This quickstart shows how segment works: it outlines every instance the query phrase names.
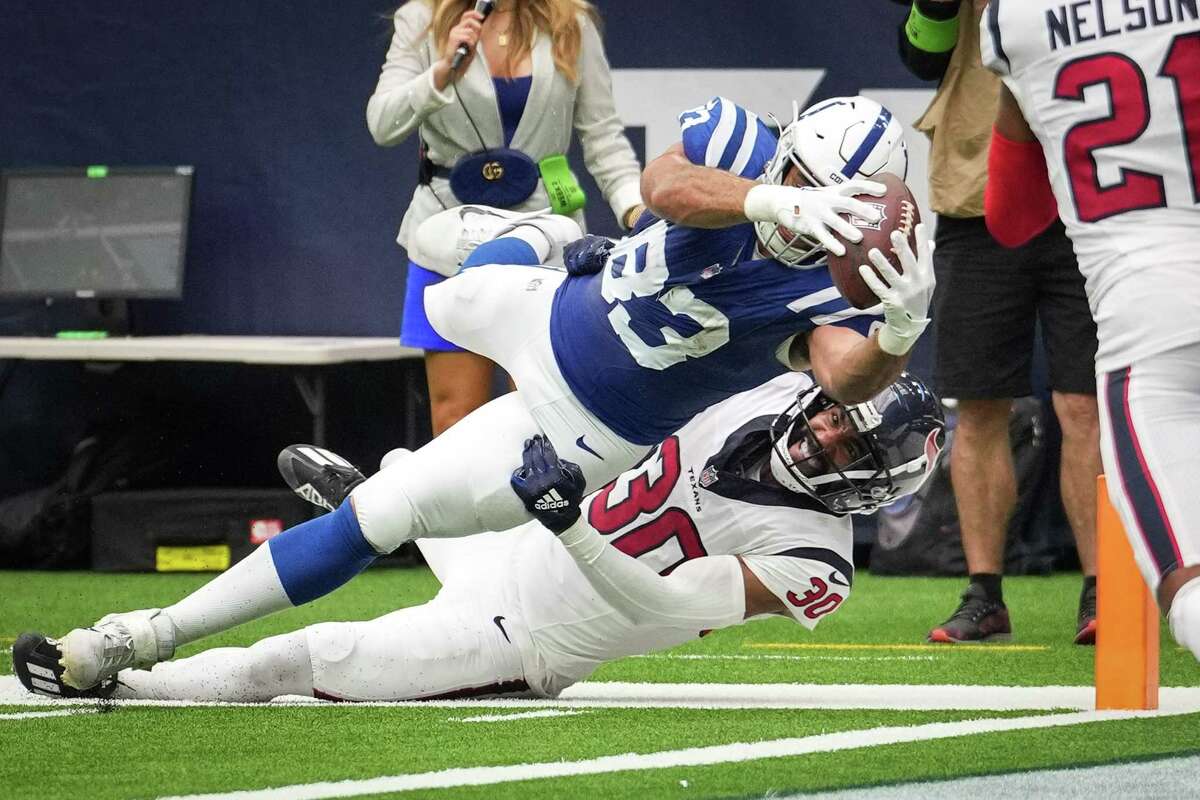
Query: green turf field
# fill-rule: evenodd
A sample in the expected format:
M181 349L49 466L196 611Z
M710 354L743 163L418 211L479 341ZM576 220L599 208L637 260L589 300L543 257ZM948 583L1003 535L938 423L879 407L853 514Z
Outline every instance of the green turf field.
M1104 721L1078 720L1076 710L906 710L806 708L596 707L567 703L552 707L420 706L117 707L98 714L96 708L47 704L0 706L0 782L4 796L118 798L229 792L286 786L276 797L300 796L297 785L409 775L388 782L305 789L304 796L503 797L743 797L1124 761L1200 752L1200 713ZM1071 645L1078 575L1006 579L1005 591L1016 634L1009 645L937 647L922 644L924 632L953 609L961 580L877 578L861 574L846 605L811 634L786 621L761 622L717 633L675 651L608 664L591 681L642 684L972 684L981 698L1000 691L993 686L1089 685L1092 650ZM18 633L31 627L55 635L112 610L165 605L208 578L202 575L113 575L0 572L0 674L12 672L7 647ZM424 569L371 571L324 599L183 649L182 656L216 645L239 645L316 621L367 618L432 597L437 583ZM1163 686L1200 686L1200 667L1163 632ZM974 734L956 723L977 719L989 731L1005 725L1036 727ZM65 715L29 717L43 711L71 711ZM889 744L870 744L863 730Z

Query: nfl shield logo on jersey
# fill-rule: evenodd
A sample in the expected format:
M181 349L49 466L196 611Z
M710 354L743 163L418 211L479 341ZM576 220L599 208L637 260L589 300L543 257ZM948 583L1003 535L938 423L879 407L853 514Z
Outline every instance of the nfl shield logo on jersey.
M699 483L701 487L706 488L710 486L718 480L719 476L715 466L707 466L702 472L699 478Z

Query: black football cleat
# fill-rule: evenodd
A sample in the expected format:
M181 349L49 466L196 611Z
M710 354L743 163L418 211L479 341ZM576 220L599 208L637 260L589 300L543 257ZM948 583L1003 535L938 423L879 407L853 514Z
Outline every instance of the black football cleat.
M285 482L298 496L312 504L332 511L339 507L354 488L365 480L365 476L351 463L329 450L312 445L300 444L288 446L279 453L277 460L278 469Z
M988 598L984 589L972 582L962 594L960 605L946 622L930 631L927 637L928 642L941 643L1008 641L1011 637L1011 628L1008 611L1003 603Z
M65 670L61 663L62 654L56 641L37 633L23 633L15 642L12 649L13 669L22 685L30 692L50 697L72 699L103 699L109 697L118 685L114 676L89 689L79 690L64 683L62 677Z
M1095 645L1097 624L1096 619L1096 587L1094 583L1090 586L1086 586L1081 593L1077 621L1077 630L1074 640L1075 645Z

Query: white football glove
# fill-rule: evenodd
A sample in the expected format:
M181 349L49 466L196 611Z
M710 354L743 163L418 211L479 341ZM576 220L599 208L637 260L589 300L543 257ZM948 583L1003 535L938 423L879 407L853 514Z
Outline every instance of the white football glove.
M933 268L934 245L922 223L916 226L917 254L913 253L906 237L897 230L891 234L892 249L898 256L904 273L898 273L881 251L874 247L867 255L878 270L879 276L868 265L860 265L859 272L864 281L882 302L886 324L879 330L878 343L881 349L894 356L902 356L911 349L930 322L928 312L936 281Z
M837 256L845 255L845 246L833 236L834 231L852 243L862 240L862 232L839 214L848 214L870 222L879 220L879 209L851 197L857 194L885 195L887 189L883 184L871 181L853 180L840 185L815 188L765 184L756 185L748 193L744 201L744 215L751 221L776 223L796 233L814 239L828 252Z

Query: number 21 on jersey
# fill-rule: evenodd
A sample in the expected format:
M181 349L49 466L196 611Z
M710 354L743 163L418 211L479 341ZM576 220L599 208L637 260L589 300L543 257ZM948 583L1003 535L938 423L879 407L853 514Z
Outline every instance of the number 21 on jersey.
M1055 79L1054 96L1061 100L1083 102L1088 87L1103 86L1110 99L1110 115L1076 124L1066 132L1063 143L1064 159L1079 219L1083 222L1094 222L1130 211L1167 206L1167 198L1163 175L1123 166L1119 169L1120 180L1112 185L1101 186L1095 150L1132 143L1140 138L1151 124L1151 97L1142 65L1123 53L1106 52L1071 60L1060 69ZM1157 75L1171 81L1185 152L1173 157L1180 166L1186 165L1193 201L1200 204L1200 31L1179 35L1170 41Z

